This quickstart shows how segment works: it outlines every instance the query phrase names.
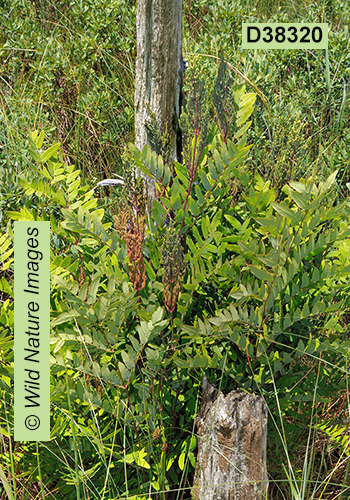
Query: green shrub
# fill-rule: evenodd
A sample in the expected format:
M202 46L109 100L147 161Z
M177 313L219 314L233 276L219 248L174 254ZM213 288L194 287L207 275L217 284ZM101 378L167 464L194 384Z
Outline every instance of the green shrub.
M319 404L346 390L349 350L341 315L349 306L349 265L346 251L350 240L347 203L334 206L335 172L324 182L291 181L281 189L278 204L275 190L256 173L252 175L245 164L250 147L246 140L256 95L245 91L245 86L234 86L222 61L214 97L214 107L218 123L203 123L198 116L210 116L206 88L196 68L190 68L186 93L187 108L181 119L184 135L184 164L174 163L175 178L161 156L146 146L141 153L131 143L125 158L125 199L115 209L116 232L111 221L104 222L105 214L93 192L82 180L79 171L65 162L58 143L43 151L44 133L31 133L29 151L36 164L34 179L20 178L23 199L36 199L35 210L28 205L5 213L10 220L51 220L52 329L51 340L51 400L53 408L52 442L40 451L41 468L47 472L46 487L57 489L62 498L87 491L91 497L137 495L146 497L150 491L162 499L168 491L183 488L187 499L195 463L196 440L194 423L203 371L224 389L241 388L263 394L270 411L269 443L273 473L273 454L295 453L294 444L305 437ZM5 362L2 366L2 389L9 392L13 371L10 330L13 324L12 280L11 223L0 241L2 264L1 292L9 297L1 304L1 321L7 325L0 340ZM156 180L158 195L150 217L146 217L141 181L126 173L135 166ZM346 439L331 420L317 424L317 431L332 439L341 455L346 449ZM34 469L30 462L30 443L16 469L27 472L30 485ZM62 461L59 469L53 464L52 453ZM14 420L11 413L6 418L11 432ZM170 228L162 223L169 218ZM195 99L203 107L193 106Z

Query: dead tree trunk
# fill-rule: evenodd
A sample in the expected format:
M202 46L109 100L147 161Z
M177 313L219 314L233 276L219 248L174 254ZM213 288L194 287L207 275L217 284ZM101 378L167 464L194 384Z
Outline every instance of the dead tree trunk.
M182 0L138 0L137 7L137 46L135 92L135 145L142 151L145 144L149 144L145 123L150 121L147 104L155 115L160 132L164 134L165 128L170 134L174 153L173 157L177 160L176 153L178 126L178 120L180 112L180 100L182 80ZM155 187L150 178L144 176L147 183L150 202L155 198Z
M194 481L192 492L194 500L262 500L267 498L267 488L268 484L266 462L267 420L267 409L263 399L259 396L248 394L240 390L230 392L226 397L203 377L203 401L196 420L198 431L198 451Z

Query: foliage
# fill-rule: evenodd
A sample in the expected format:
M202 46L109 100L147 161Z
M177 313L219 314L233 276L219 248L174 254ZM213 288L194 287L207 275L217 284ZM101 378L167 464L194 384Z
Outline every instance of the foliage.
M263 53L241 53L239 34L242 20L296 20L293 3L217 2L211 5L201 0L184 2L186 34L185 47L191 65L185 75L185 110L180 121L183 134L184 162L172 162L166 154L167 134L141 153L131 143L122 159L121 149L132 137L132 72L134 48L135 2L73 4L62 0L56 6L48 1L31 4L6 0L0 7L6 15L1 27L0 70L5 87L1 93L0 152L1 295L0 366L2 449L0 475L8 497L33 498L40 494L56 498L188 498L195 464L196 440L194 417L198 410L202 373L225 390L237 387L262 394L269 406L269 471L272 478L270 498L333 498L342 493L345 499L349 468L348 428L349 288L349 207L347 202L348 160L348 97L345 83L349 68L346 10L332 2L298 4L298 14L305 21L323 20L331 24L329 54L294 51ZM50 444L13 443L13 251L12 220L51 220L51 386L52 420ZM123 173L125 184L122 195L103 199L91 185L109 168ZM158 196L150 218L146 217L141 179L134 176L134 166L156 180ZM48 131L31 133L27 145L25 128Z
M0 94L0 143L6 152L7 164L13 163L18 165L19 170L28 165L23 154L28 130L44 128L52 139L61 141L64 154L74 163L97 176L110 173L112 165L122 166L119 159L125 143L133 137L133 95L128 89L133 87L133 56L136 45L135 29L136 3L132 0L122 0L76 3L65 0L36 2L22 0L0 3L0 72L2 83Z
M125 158L125 198L116 209L115 225L104 221L104 211L74 166L64 162L58 142L43 151L44 133L33 132L29 139L29 152L37 164L34 179L20 178L23 196L37 198L36 209L24 207L5 214L13 220L50 220L53 237L51 244L52 306L51 374L53 414L52 443L40 452L42 470L49 471L48 487L55 485L60 495L71 495L74 487L78 498L84 489L92 496L154 495L170 498L170 490L189 491L194 465L195 434L193 421L203 369L215 378L221 371L224 387L234 386L261 392L275 421L279 411L288 435L287 447L297 442L304 429L301 419L311 418L305 408L301 418L295 408L314 399L316 405L345 389L349 347L336 314L349 307L349 265L340 249L350 241L346 203L333 206L332 196L337 172L323 182L290 181L281 191L283 199L276 203L276 191L256 173L253 177L244 164L248 154L247 135L256 95L245 92L244 85L230 87L234 101L230 122L235 133L230 138L225 127L210 124L208 130L199 127L203 111L192 104L206 88L190 68L186 87L188 107L181 126L197 124L191 141L188 127L184 164L174 162L175 178L171 178L169 165L147 146L140 152L131 144ZM10 243L13 237L10 223L2 241L2 293L10 295L1 308L2 319L10 328L13 323L12 281L4 272L12 266ZM159 197L154 203L152 217L146 220L142 184L130 171L132 164L156 180ZM13 361L9 352L9 335L2 337L2 349L7 353L2 372L4 388L13 377ZM214 92L217 110L228 94L219 88L228 80L222 77L227 68L221 67ZM343 453L347 442L343 434L333 434L331 421L316 429L329 434ZM58 476L52 467L51 452L62 459L62 471ZM278 448L280 441L272 424L269 436L270 446ZM66 447L74 451L76 466L70 467ZM32 473L26 454L20 466ZM318 365L317 388L313 376ZM171 226L162 224L168 215ZM331 367L338 369L330 376Z
M271 148L273 185L279 190L288 182L295 179L303 177L302 166L305 162L305 158L308 150L308 141L304 136L303 131L304 125L297 118L288 130L277 123L273 136L273 140Z
M308 141L307 157L303 163L303 176L317 175L319 179L326 179L336 168L343 172L346 180L349 166L347 130L349 126L349 97L347 85L349 70L349 10L347 1L317 3L304 0L297 5L290 1L272 2L234 1L221 0L212 5L200 1L184 3L184 17L186 37L185 46L188 57L198 60L201 67L214 80L212 60L218 60L222 49L225 60L229 62L241 79L236 78L236 82L242 82L242 77L251 87L256 86L268 102L268 107L263 100L257 102L252 117L251 139L254 145L250 155L251 170L257 170L266 180L270 178L274 157L272 146L274 135L273 131L279 128L284 136L288 134L295 120L301 120L304 125L304 139ZM290 50L250 51L241 49L242 22L327 22L329 27L329 51ZM347 192L339 182L337 189L343 198Z

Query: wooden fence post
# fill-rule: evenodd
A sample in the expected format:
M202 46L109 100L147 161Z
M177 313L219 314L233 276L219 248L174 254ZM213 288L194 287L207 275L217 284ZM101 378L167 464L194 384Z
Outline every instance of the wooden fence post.
M135 145L142 151L145 144L149 144L146 123L150 121L147 103L155 116L161 133L167 132L170 136L174 153L174 159L178 160L176 154L178 127L177 123L180 115L182 76L183 71L182 62L182 0L138 0L136 24L137 30L137 48L135 86ZM141 172L148 186L149 205L151 205L155 196L155 190L154 181Z
M207 381L204 375L203 382L203 399L196 421L198 432L198 451L192 495L195 500L266 500L268 484L266 462L267 418L267 409L262 397L246 393L241 390L232 391L226 397Z

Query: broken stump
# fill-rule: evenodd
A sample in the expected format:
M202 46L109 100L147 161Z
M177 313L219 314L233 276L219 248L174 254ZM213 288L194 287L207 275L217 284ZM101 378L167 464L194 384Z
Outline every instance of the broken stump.
M262 397L246 393L241 390L232 391L226 397L212 385L208 381L204 375L203 380L202 403L196 421L198 432L198 450L192 495L194 500L260 500L267 499L267 492L268 484L266 462L267 420L267 408Z

